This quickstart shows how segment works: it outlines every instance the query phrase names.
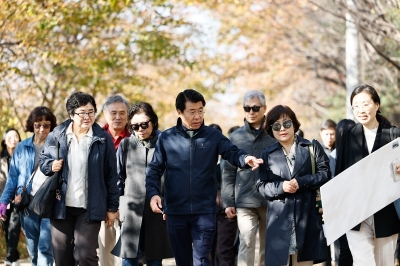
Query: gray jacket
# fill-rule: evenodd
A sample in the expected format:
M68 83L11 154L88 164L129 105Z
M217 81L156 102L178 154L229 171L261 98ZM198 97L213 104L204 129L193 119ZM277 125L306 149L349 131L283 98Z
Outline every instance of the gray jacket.
M157 131L153 139L144 144L132 134L129 139L122 140L118 149L117 156L118 164L117 166L122 188L120 199L120 219L122 223L120 238L112 252L113 255L123 258L136 258L138 253L139 245L141 251L145 253L145 258L148 260L160 259L173 257L165 222L160 214L153 213L150 207L150 201L146 196L145 180L146 178L145 172L147 164L151 161L154 151L155 144L161 131Z
M236 168L226 161L222 161L222 187L221 194L224 208L228 207L251 208L256 208L262 205L266 207L266 200L256 191L256 183L258 179L259 171L252 171L251 168L245 169ZM256 136L246 119L244 119L244 125L235 131L230 135L230 139L234 145L259 159L263 150L277 141L268 135L262 128Z

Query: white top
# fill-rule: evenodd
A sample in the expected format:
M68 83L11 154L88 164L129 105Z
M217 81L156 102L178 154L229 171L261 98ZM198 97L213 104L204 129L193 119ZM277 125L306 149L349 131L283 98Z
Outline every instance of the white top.
M371 153L375 140L378 128L370 129L364 127L364 133L366 140L369 153Z
M50 177L44 175L40 170L40 167L38 167L34 174L32 181L32 186L31 193L29 193L33 196L35 195L37 191L46 180L46 179Z
M82 208L86 208L87 202L86 203L87 180L87 165L88 159L89 149L93 136L93 132L91 126L87 133L78 141L75 135L72 131L72 124L71 122L66 132L67 138L67 143L69 143L68 156L68 182L66 196L66 206Z
M32 143L34 144L35 154L35 172L33 173L33 177L31 181L32 183L31 195L33 196L35 195L37 191L47 178L40 170L40 167L38 167L39 156L42 151L43 151L44 147L44 145L37 145L36 143Z

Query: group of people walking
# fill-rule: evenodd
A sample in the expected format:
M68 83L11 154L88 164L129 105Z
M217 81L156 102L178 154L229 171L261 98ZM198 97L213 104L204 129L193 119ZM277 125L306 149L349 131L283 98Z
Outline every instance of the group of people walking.
M69 96L66 103L67 120L58 125L54 114L45 106L36 107L29 115L24 128L34 136L20 142L19 132L12 128L5 132L2 143L0 187L0 213L7 244L7 254L5 265L18 265L19 255L16 246L21 226L26 237L27 247L32 265L100 265L140 265L143 256L147 265L161 265L164 258L174 257L177 265L254 265L256 260L255 248L257 231L260 239L258 265L310 265L321 262L330 263L331 256L324 237L321 210L316 206L318 189L329 180L400 135L400 131L380 114L380 99L375 89L368 85L360 85L354 90L350 99L357 124L347 119L336 124L330 120L321 127L322 145L317 141L298 136L301 123L290 106L278 105L268 111L265 97L261 91L248 91L243 98L244 124L229 135L229 139L223 135L218 125L205 126L204 118L206 102L202 94L194 90L184 90L177 95L175 105L178 117L176 126L160 132L157 115L150 103L140 102L132 106L120 95L111 96L102 107L107 123L102 127L96 123L97 106L93 97L88 93L76 92ZM400 221L393 204L389 204L340 238L336 265L393 265L397 237L400 230ZM61 180L50 218L43 218L28 208L17 207L24 191L32 199L46 178L58 174ZM333 143L336 134L336 151Z

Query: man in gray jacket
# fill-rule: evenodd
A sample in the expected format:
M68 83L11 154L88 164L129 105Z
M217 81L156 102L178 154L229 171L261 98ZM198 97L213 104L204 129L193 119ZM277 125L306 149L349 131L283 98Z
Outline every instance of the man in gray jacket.
M258 265L264 265L266 214L266 204L264 200L257 191L255 185L258 179L258 170L254 171L250 169L239 169L226 162L223 163L222 184L222 198L226 213L229 218L237 217L240 242L237 265L240 266L254 265L255 257L255 245L257 229L259 227L259 234L260 244ZM230 135L231 142L236 146L257 157L261 156L262 151L267 147L273 144L275 140L266 134L263 128L266 110L266 102L264 94L259 91L253 90L246 93L243 99L243 106L245 114L244 125Z

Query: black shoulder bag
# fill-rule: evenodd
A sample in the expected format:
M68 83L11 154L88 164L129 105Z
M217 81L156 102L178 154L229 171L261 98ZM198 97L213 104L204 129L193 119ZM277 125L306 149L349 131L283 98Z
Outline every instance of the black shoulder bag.
M40 187L32 199L30 203L28 208L42 218L50 218L55 198L60 201L61 197L59 189L62 183L58 171L52 175L52 176L48 177L44 183ZM57 140L57 161L59 158L59 148L60 144Z

